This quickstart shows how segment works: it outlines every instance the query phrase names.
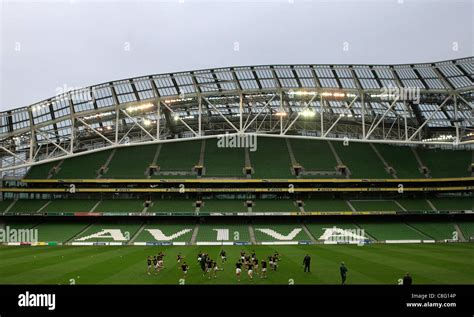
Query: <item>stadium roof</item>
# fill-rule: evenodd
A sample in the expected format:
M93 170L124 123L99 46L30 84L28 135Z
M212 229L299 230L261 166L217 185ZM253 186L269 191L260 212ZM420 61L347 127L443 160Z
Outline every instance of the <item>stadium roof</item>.
M276 65L232 67L153 75L113 81L62 93L32 105L0 113L0 152L9 163L2 162L2 167L27 166L43 161L71 155L87 150L133 143L154 142L169 138L200 137L227 132L236 133L268 133L284 135L303 135L324 138L343 138L408 143L467 144L473 142L474 112L474 57L433 63L398 65Z

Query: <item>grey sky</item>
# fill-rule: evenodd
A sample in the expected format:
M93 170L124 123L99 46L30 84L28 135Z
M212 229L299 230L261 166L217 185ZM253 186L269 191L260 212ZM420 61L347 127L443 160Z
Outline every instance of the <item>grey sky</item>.
M153 1L1 1L0 111L28 105L55 95L58 87L81 87L118 79L151 74L216 67L263 64L360 64L381 64L431 62L474 55L474 5L472 0L398 0L360 1L352 0L320 1L293 0L271 1L201 1L195 0ZM348 43L348 50L344 50L344 41Z

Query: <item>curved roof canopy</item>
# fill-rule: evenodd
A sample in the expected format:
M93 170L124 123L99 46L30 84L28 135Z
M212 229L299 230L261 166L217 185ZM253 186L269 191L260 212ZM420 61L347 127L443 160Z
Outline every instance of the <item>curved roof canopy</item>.
M227 132L242 133L266 133L302 135L326 138L348 138L356 140L374 140L382 142L421 143L421 142L467 144L472 143L474 122L474 57L433 63L397 65L279 65L232 67L153 75L114 81L66 92L29 106L0 112L0 148L3 160L8 159L13 163L4 165L22 167L96 148L115 146L127 143L158 142L167 138L200 137Z

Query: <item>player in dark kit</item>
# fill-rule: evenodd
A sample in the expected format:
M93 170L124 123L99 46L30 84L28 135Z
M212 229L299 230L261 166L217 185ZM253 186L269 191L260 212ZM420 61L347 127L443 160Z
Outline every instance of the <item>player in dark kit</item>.
M250 255L247 255L244 257L245 259L244 261L245 269L249 270L248 269L249 264L251 264L250 257Z
M278 252L276 252L273 257L273 270L276 271L278 266L278 262L280 261L280 256Z
M213 267L213 260L208 257L207 258L205 266L205 274L209 275L208 276L208 279L212 279L211 278Z
M248 274L250 280L253 280L253 264L252 262L248 262L247 268L248 268L247 274Z
M204 253L200 252L199 252L197 256L197 260L200 264L202 258L202 254Z
M261 262L261 272L260 277L263 278L267 278L267 263L265 259L264 258Z
M258 276L259 274L259 262L257 258L254 258L252 264L253 264L253 268L256 275Z
M212 273L214 278L217 278L217 271L219 271L220 270L217 264L217 261L212 261Z
M157 270L159 271L164 268L164 263L163 259L164 255L162 252L160 252L157 257Z
M185 279L186 278L189 267L186 263L187 262L183 262L183 265L182 263L181 267L183 274L183 279Z
M200 265L203 272L203 276L205 276L206 272L207 255L204 253L202 253L199 259L200 259Z
M341 280L341 285L345 285L346 277L348 269L345 266L344 262L341 262L340 270Z
M223 250L221 250L220 253L221 261L222 263L226 262L227 258L226 256L226 252Z
M270 269L274 270L274 267L273 256L269 256L268 258L270 267Z
M240 261L239 260L236 264L236 271L237 281L240 282L240 277L242 269L242 262Z
M241 260L244 260L245 258L245 252L243 249L240 253Z
M153 262L155 274L157 274L158 268L158 261L157 256L154 256L153 258Z
M180 263L183 258L184 260L184 257L179 253L178 252L177 258L177 262Z
M152 274L150 272L152 268L152 261L151 256L148 256L147 259L147 273L148 275Z

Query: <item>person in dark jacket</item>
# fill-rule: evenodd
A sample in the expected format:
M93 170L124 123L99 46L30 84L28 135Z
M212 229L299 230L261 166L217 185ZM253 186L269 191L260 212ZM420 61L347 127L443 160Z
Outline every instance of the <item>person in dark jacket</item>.
M408 285L408 286L412 285L412 278L408 272L407 272L404 277L403 280L403 285Z
M340 270L341 280L341 284L344 285L345 285L345 283L347 275L347 271L348 271L347 267L346 267L344 262L341 262Z
M311 258L307 253L303 260L304 270L304 272L310 272L310 264Z

